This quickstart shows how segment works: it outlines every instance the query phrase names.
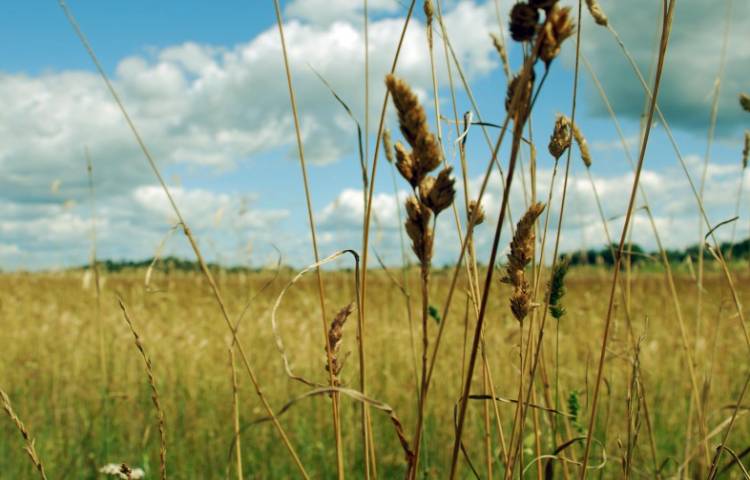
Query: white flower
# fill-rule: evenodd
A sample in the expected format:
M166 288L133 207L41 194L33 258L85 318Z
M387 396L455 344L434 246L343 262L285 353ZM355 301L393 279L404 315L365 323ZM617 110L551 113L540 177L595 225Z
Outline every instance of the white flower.
M110 463L100 468L99 472L107 475L116 476L121 479L126 480L138 480L145 477L145 473L143 469L139 468L132 468L125 464L119 464Z

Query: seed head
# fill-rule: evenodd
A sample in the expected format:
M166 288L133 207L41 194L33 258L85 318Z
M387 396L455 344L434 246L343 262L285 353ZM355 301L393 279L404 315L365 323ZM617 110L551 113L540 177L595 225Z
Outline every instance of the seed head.
M539 56L544 61L547 66L557 57L560 52L561 46L564 40L570 37L575 32L575 27L570 17L571 7L565 7L561 8L555 5L549 13L548 18L543 31L543 39Z
M532 94L534 78L534 74L532 69L525 88L519 93L519 97L516 104L516 111L524 113L519 116L519 121L525 121L525 114ZM512 77L514 78L509 83L507 88L505 104L506 111L509 115L513 115L516 112L511 112L511 106L516 90L520 84L521 74Z
M590 13L598 25L607 27L608 23L608 19L607 16L604 12L597 0L586 0L586 4Z
M415 186L419 184L421 180L425 175L438 167L442 159L442 155L438 144L433 134L429 131L425 111L407 83L389 74L386 78L386 85L392 97L398 113L400 128L404 137L412 148L411 155L413 159L413 177L411 183Z
M485 212L483 207L475 200L471 200L468 207L467 216L469 222L474 214L476 210L476 218L474 224L474 226L480 225L484 222L485 218Z
M340 381L339 376L344 364L345 358L341 358L340 354L340 350L343 334L343 327L347 319L352 312L352 305L350 304L340 310L331 323L328 332L328 341L331 352L331 364L333 372L334 382L334 386L340 386ZM326 362L325 370L329 371L329 366Z
M387 161L392 164L394 161L394 157L393 146L391 137L390 130L386 128L383 132L382 141L383 147Z
M396 158L397 159L396 164L397 169L404 179L414 188L418 185L417 176L415 172L415 167L412 155L405 148L400 142L397 142L395 146Z
M748 158L750 154L750 130L746 130L744 137L744 146L743 153L742 166L743 170L747 168L748 164Z
M739 96L739 102L741 106L745 111L750 112L750 96L746 93L740 93Z
M551 155L558 159L562 156L566 149L570 147L571 137L571 123L568 117L562 114L558 114L556 118L554 129L549 142L548 149Z
M433 242L433 233L429 225L431 217L430 209L424 205L414 196L410 196L406 202L407 219L405 225L407 233L412 242L412 248L415 254L422 264L425 265L431 261Z
M425 177L420 184L419 189L420 197L424 205L431 209L436 216L443 210L452 204L455 196L455 179L450 176L452 172L452 167L445 167L439 174L437 178L429 176Z
M586 140L582 133L576 124L572 124L573 136L579 148L582 160L587 168L590 168L592 164L592 160L588 145Z
M520 2L513 5L510 14L510 21L509 28L511 36L515 41L519 42L530 41L536 32L537 27L539 20L539 13L537 9L524 2Z

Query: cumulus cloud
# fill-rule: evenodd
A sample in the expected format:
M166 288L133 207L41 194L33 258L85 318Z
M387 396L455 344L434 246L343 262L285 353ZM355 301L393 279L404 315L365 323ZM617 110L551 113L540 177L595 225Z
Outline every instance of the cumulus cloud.
M669 123L683 128L702 131L707 129L716 77L719 70L721 48L727 17L727 2L709 2L701 0L684 0L677 3L659 99L660 104ZM642 113L644 96L642 88L615 41L607 30L595 25L587 15L582 32L583 39L582 50L590 59L618 113L638 119ZM727 135L737 131L746 121L747 114L738 107L737 94L747 89L747 66L750 61L750 45L747 41L747 20L750 16L750 2L733 2L733 10L729 16L729 29L727 61L721 84L717 128L719 134ZM644 0L619 1L615 0L602 0L601 4L608 15L612 24L634 56L645 76L654 60L660 31L661 3ZM607 115L599 99L591 102L598 114ZM596 96L596 92L589 88L589 95Z
M681 173L670 170L659 172L646 169L642 174L641 184L646 193L662 241L667 248L681 248L698 242L698 212L689 185ZM573 173L568 185L568 198L561 236L561 252L570 252L583 247L600 248L608 242L596 205L596 201L590 181L583 171ZM322 230L328 234L326 238L332 248L343 248L360 241L363 201L362 190L347 189L322 210ZM736 198L725 192L736 192L742 177L746 191L750 186L750 171L740 178L736 167L716 165L710 167L707 174L708 184L704 201L710 219L714 224L733 216ZM619 240L633 180L632 172L614 176L592 175L602 203L609 233L614 242ZM400 261L400 231L393 226L393 220L398 218L397 206L403 210L403 202L407 194L401 190L397 204L395 194L378 194L372 209L381 219L382 228L376 230L374 248L389 261L396 263ZM493 172L483 203L487 216L486 223L478 227L475 236L478 255L486 261L491 245L502 196L500 176ZM449 210L439 217L435 258L438 264L455 261L459 246L454 215ZM632 225L633 241L649 249L656 249L656 243L650 223L644 209L645 203L639 193ZM525 210L523 188L516 182L513 188L510 205L512 219L516 222ZM561 198L561 176L558 175L553 195L550 222L550 235L555 236ZM538 172L539 198L546 198L553 171L541 168ZM471 197L478 194L481 178L475 178L470 183ZM506 224L501 242L501 251L508 250L509 232ZM721 240L729 240L731 228L723 228L716 233ZM737 228L737 239L744 238L749 234L746 224ZM457 205L461 205L463 196L459 186ZM461 206L458 213L461 219L467 218ZM695 156L687 159L697 163L700 159Z

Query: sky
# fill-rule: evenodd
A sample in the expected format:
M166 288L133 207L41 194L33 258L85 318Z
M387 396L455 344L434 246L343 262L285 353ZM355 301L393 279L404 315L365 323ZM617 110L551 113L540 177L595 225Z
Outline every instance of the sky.
M228 265L265 266L281 255L285 263L300 266L313 262L303 184L272 1L177 2L72 0L67 3L91 43L157 163L207 258ZM171 234L175 218L145 159L92 62L55 1L4 2L0 9L0 250L0 270L58 269L87 263L95 230L99 258L141 260L160 253L192 257L184 237ZM318 76L325 79L368 131L370 165L384 92L384 75L389 69L408 6L400 0L369 0L369 110L365 113L363 3L346 0L289 0L281 4L306 156L312 204L322 256L344 248L360 249L363 200L356 126ZM678 1L659 102L697 187L708 154L704 201L712 225L734 216L738 191L750 189L750 172L741 170L742 138L750 117L738 107L737 94L749 90L750 45L745 40L750 14L748 1ZM507 33L509 0L442 1L446 28L484 122L502 123L506 80L489 33ZM633 177L623 145L586 67L580 63L576 121L587 138L594 158L590 172L603 203L611 237L620 235ZM642 183L665 246L678 248L699 241L699 219L695 199L662 124L656 120L646 154ZM645 93L609 31L592 22L584 8L581 29L581 53L601 81L625 134L628 154L636 159ZM575 40L571 38L553 64L532 116L533 135L538 139L538 194L546 197L554 163L545 146L558 111L570 116L575 75ZM603 246L606 241L587 172L574 149L561 240L562 251ZM659 30L660 2L600 0L613 26L645 73L651 71ZM375 183L372 248L387 263L399 263L401 229L398 207L406 197L408 184L392 175L392 168L381 157ZM434 127L433 93L422 5L410 24L396 72L416 89ZM490 154L481 128L471 128L468 143L469 197L476 197ZM437 225L436 264L451 263L459 250L453 214L442 214ZM495 170L484 203L489 219L477 232L478 251L488 251L501 197L500 178ZM435 45L439 108L445 117L453 116L443 44L438 35ZM528 172L516 180L510 203L512 218L520 217L530 194ZM656 245L644 209L637 210L632 239L650 249ZM455 125L446 119L441 124L447 161L457 166ZM748 201L742 200L735 236L743 239L750 234ZM452 66L459 116L473 107ZM712 99L719 86L715 142L707 149ZM506 37L513 71L522 63L520 47ZM560 182L554 189L550 224L557 225ZM94 202L88 188L86 153L93 164ZM391 104L385 122L400 139ZM724 34L727 40L725 67L718 82ZM720 238L731 238L732 225L719 229ZM503 149L500 160L505 166L508 151Z

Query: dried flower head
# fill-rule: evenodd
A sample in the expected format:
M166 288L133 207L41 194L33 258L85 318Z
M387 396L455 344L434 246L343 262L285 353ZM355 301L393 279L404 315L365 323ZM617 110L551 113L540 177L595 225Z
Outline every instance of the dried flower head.
M392 97L398 113L400 128L404 137L412 148L411 156L413 161L412 178L408 179L413 186L417 186L425 175L438 167L442 159L440 148L433 134L429 131L425 111L407 83L389 74L386 78L386 85Z
M414 188L418 186L417 176L415 172L415 165L411 153L408 152L401 142L397 142L395 146L396 160L396 165L397 169L404 179Z
M566 149L570 147L571 137L571 123L568 117L562 114L558 114L556 118L554 129L549 142L548 149L551 155L558 159L562 156Z
M530 41L536 32L539 20L539 13L537 9L524 2L520 2L513 5L510 14L510 21L509 28L511 36L517 42Z
M523 217L519 221L510 248L506 270L507 275L504 280L513 286L513 291L510 298L510 307L514 317L522 323L531 308L531 296L529 292L529 285L525 277L524 270L532 258L535 237L534 230L534 224L545 208L544 203L536 203L531 205Z
M576 124L572 124L573 136L579 148L582 160L587 168L590 168L592 164L592 160L588 145L586 140L582 133Z
M545 24L543 31L543 39L539 56L548 66L559 54L563 41L570 37L575 32L575 26L570 17L571 7L565 7L561 8L555 5L553 9L548 14L548 19Z
M352 304L349 304L337 313L330 325L328 332L328 341L331 352L331 362L334 384L336 387L341 385L339 376L344 365L345 357L341 358L340 350L343 334L343 327L347 319L352 312ZM328 362L326 362L325 369L329 370Z
M424 205L431 209L436 216L443 210L452 204L455 197L455 179L451 177L452 167L443 168L436 178L429 176L425 177L420 184L419 189L420 198Z
M431 261L433 242L433 232L429 225L431 217L430 209L424 205L414 196L410 196L406 202L407 219L405 225L407 233L412 242L412 249L417 257L423 265L427 265Z
M741 106L745 111L750 112L750 96L746 93L740 93L739 96L739 102Z
M604 12L597 0L586 0L586 4L591 15L596 23L601 26L608 26L608 20L607 16Z
M386 160L392 164L394 161L394 156L393 145L391 137L390 130L386 128L383 132L382 141L383 148L385 153Z
M525 113L528 109L528 105L533 91L533 84L535 76L532 69L527 82L527 83L520 93L516 105L516 111ZM512 78L508 85L506 94L505 105L506 111L510 115L512 115L516 112L511 112L511 108L516 89L520 86L521 73ZM525 115L519 115L519 121L525 121Z
M485 212L483 207L475 200L471 200L468 206L467 217L469 222L474 215L476 210L476 218L474 224L474 226L480 225L484 222L485 218Z

